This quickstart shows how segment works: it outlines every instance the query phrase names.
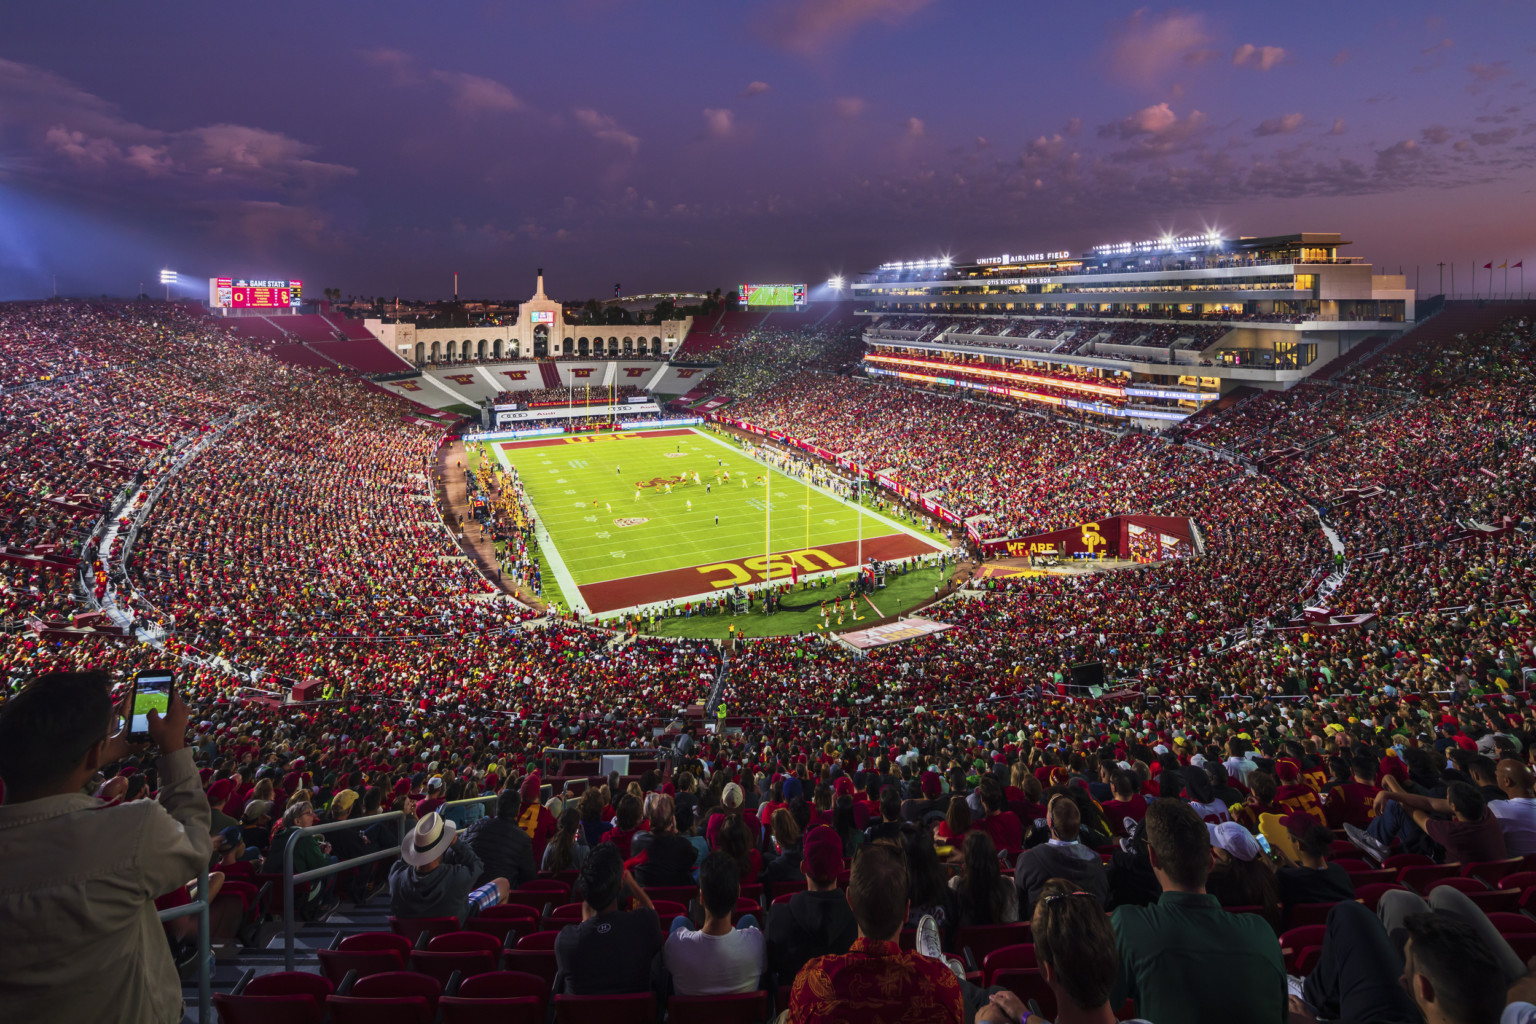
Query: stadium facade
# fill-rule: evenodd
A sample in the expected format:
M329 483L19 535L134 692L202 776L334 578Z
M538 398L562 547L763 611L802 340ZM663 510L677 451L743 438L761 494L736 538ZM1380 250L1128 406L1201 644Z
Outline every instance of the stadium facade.
M684 342L691 324L691 318L638 325L582 325L570 321L561 302L550 298L545 294L543 270L538 270L535 293L519 306L516 319L506 324L465 327L420 327L413 323L370 319L365 322L368 330L390 350L416 366L458 362L561 357L669 357Z
M1336 233L1306 232L1278 236L1227 238L1211 234L1099 245L1079 255L1061 252L983 256L965 264L933 259L887 263L851 281L857 313L865 319L866 369L872 376L892 376L923 385L979 386L991 374L993 387L1029 383L1029 372L1074 376L1079 381L1065 405L1086 412L1105 413L1094 405L1113 388L1118 403L1111 415L1165 427L1236 388L1287 389L1350 352L1385 345L1415 323L1415 296L1402 275L1381 275L1364 259L1339 254L1349 243ZM945 365L967 367L966 382L942 372Z

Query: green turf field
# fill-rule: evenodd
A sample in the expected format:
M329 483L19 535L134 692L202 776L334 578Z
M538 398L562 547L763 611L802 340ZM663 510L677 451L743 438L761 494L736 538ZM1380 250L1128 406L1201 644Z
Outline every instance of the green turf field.
M779 473L754 460L733 443L708 431L692 430L683 436L589 435L558 439L561 443L537 447L506 448L503 441L489 444L504 467L517 469L550 542L544 552L567 599L581 586L667 571L762 556L766 550L784 552L857 540L861 526L865 539L903 533L925 539L934 547L944 546L922 530L843 501L800 480ZM671 494L654 481L671 481Z
M842 598L846 610L842 623L832 620L828 623L833 633L865 628L883 617L902 614L933 599L935 586L943 586L952 573L949 567L913 568L909 573L888 575L886 588L849 603L852 579L844 577L824 588L813 585L789 594L780 610L771 615L754 612L734 616L723 611L708 615L659 617L653 630L646 626L646 633L663 636L726 639L733 625L738 636L759 637L821 632L820 604L824 599L830 607L834 598Z

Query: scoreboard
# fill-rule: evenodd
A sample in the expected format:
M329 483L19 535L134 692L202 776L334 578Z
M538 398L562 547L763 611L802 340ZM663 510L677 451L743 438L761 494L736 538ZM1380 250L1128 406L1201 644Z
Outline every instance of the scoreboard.
M302 286L301 281L212 278L209 280L210 294L209 305L215 308L257 309L288 309L301 304Z
M785 306L801 306L806 304L806 284L760 284L744 283L739 286L738 295L739 302L743 307Z

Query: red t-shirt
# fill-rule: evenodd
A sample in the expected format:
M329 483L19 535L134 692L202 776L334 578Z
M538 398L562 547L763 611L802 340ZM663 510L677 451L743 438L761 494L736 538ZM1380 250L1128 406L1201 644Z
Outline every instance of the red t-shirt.
M1124 819L1129 818L1138 823L1144 819L1148 804L1138 795L1133 795L1131 799L1126 801L1112 800L1104 802L1102 806L1107 820L1114 830L1115 834L1120 835L1128 833L1129 829L1124 823Z
M1374 798L1381 792L1378 786L1351 781L1333 788L1328 794L1325 805L1329 827L1337 829L1348 823L1362 828L1366 827L1374 816Z
M1022 824L1013 812L1005 810L982 818L976 825L990 836L999 852L1015 854L1023 850L1023 839Z

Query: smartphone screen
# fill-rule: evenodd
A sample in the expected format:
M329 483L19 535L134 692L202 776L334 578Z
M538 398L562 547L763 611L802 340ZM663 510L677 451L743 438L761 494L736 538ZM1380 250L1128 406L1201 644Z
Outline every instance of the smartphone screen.
M129 729L130 734L147 735L148 712L153 709L164 715L168 709L174 676L170 670L149 670L137 674L135 681L135 691Z

